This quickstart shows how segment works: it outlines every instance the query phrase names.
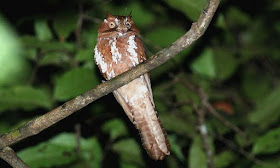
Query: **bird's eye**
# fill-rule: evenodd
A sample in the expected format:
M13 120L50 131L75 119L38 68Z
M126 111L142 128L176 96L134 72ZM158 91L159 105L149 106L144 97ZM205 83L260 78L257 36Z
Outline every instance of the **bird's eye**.
M125 24L127 28L130 28L131 26L132 25L128 22L125 23Z
M109 28L115 28L116 26L117 25L113 22L110 22L109 24Z

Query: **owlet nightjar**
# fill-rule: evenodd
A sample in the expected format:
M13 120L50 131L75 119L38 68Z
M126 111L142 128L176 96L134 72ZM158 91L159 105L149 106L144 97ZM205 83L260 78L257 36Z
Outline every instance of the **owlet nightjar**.
M136 27L131 18L131 15L127 16L114 16L108 13L106 18L101 24L98 30L98 34L97 43L94 50L94 55L95 62L98 66L102 74L106 80L109 80L129 70L135 66L146 60L145 49L139 36L139 31ZM147 73L114 91L113 93L115 97L124 110L130 120L138 130L140 134L143 146L151 158L155 160L162 160L165 156L170 154L170 147L165 130L162 126L161 122L158 117L155 108L151 86L150 79Z

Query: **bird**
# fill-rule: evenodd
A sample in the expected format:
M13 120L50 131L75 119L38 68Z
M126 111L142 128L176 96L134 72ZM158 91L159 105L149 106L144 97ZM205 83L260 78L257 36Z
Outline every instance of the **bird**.
M112 15L107 11L107 16L101 24L98 29L97 43L94 49L94 60L104 78L109 80L131 69L146 60L145 48L140 38L140 33L132 19L131 13L127 16L118 16ZM143 146L149 156L155 160L163 160L166 155L170 155L170 146L165 129L163 127L155 109L155 104L153 98L150 79L148 73L146 73L112 92L114 96L123 109L130 120L139 132Z

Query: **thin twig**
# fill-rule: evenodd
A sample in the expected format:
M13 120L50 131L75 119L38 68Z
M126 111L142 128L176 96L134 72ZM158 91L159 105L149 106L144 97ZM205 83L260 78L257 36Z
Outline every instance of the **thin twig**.
M79 154L80 154L81 148L80 150L81 142L81 126L78 122L77 124L75 124L76 139L76 153Z
M215 117L223 123L223 124L231 129L241 136L241 138L245 141L247 141L247 139L246 135L240 128L233 124L229 121L226 119L216 111L214 107L210 104L208 100L208 96L205 91L201 88L199 87L187 80L183 80L173 75L172 74L173 79L178 81L182 83L188 88L194 92L196 92L199 96L201 98L201 102L204 107Z
M255 163L255 164L264 166L266 164L263 161L257 158L252 154L248 152L240 146L235 144L229 140L220 135L219 135L217 136L216 136L219 140L229 147L233 150L236 151L245 157L249 160L250 160Z
M208 168L213 168L216 166L214 165L213 152L211 150L209 139L207 128L207 127L205 123L205 111L201 108L200 108L195 105L193 105L193 107L197 113L198 115L198 121L199 121L198 125L200 134L202 139L203 147L205 151L207 159L207 164Z
M9 147L6 147L0 151L0 158L1 158L11 165L14 168L29 168L29 166L21 160L13 150L13 149Z
M77 111L86 106L94 101L124 85L143 74L148 72L164 63L174 57L183 50L188 47L204 34L213 17L220 2L220 0L210 0L207 1L204 9L205 13L202 12L197 22L193 23L190 29L186 34L181 37L168 47L163 49L147 60L143 63L128 71L114 78L99 85L79 96L71 100L43 115L28 122L22 126L12 131L7 133L0 137L0 149L15 143L30 136L35 135L47 128Z

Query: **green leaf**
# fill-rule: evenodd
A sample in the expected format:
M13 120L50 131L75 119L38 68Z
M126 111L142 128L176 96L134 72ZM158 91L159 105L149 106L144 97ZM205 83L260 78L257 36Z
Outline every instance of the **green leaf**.
M122 162L126 163L130 163L135 165L142 165L143 167L143 159L141 153L141 151L139 145L134 141L136 140L130 139L124 139L122 140L117 142L113 144L113 150L119 153L120 157Z
M75 135L65 134L61 134L46 142L42 143L38 145L31 147L30 147L19 152L18 153L19 157L23 159L23 161L33 168L38 168L45 167L45 168L64 165L72 162L76 160L77 159L77 155L75 154L75 150L76 144Z
M22 55L22 51L21 44L17 36L13 30L13 29L0 15L0 69L0 86L7 86L24 83L26 81L30 71L30 69L29 65L25 59Z
M77 68L69 71L60 76L57 80L54 91L54 97L59 100L67 100L74 97L79 95L92 88L99 83L98 77L94 77L94 73L90 69L84 68Z
M197 20L206 2L206 0L165 0L166 3L170 6L182 12L193 21Z
M65 39L76 29L77 21L77 14L73 11L69 11L65 10L60 13L56 14L56 17L54 19L54 24L53 22L54 29L58 35L60 39L64 40Z
M265 96L261 102L257 104L256 110L250 113L249 116L249 121L254 124L256 124L262 127L266 127L276 122L277 120L280 116L279 110L280 108L280 86L274 88L269 95Z
M231 52L224 49L221 49L217 48L214 50L211 48L206 48L201 54L191 65L192 70L196 73L201 75L206 76L209 78L215 78L223 80L227 79L232 76L232 75L235 71L237 67L238 63L234 56Z
M76 60L81 62L88 61L93 62L93 48L85 48L87 49L82 49L78 50L78 51L75 57Z
M276 129L271 130L264 135L257 139L255 143L254 144L253 149L253 153L256 154L267 154L274 153L280 151L280 128L276 128Z
M270 81L270 79L262 70L258 70L252 66L244 71L244 73L242 76L242 90L247 98L256 104L262 103L265 96L263 95L268 95L272 90L272 85Z
M168 114L161 113L160 116L160 118L163 124L166 129L182 135L186 135L187 134L189 136L193 135L195 129L194 124L194 122L192 125L191 119L187 118L187 116L183 116L177 115L170 113L166 113Z
M207 168L207 165L206 156L203 150L202 144L199 136L196 136L193 140L192 144L190 148L189 159L189 168Z
M47 41L51 39L52 39L52 34L50 29L48 25L46 20L38 19L40 20L36 20L34 25L35 33L38 39L42 41Z
M177 141L177 137L173 136L168 136L168 140L169 140L172 151L172 153L174 153L179 159L179 160L183 162L184 161L184 157L181 147L176 141Z
M238 64L237 60L234 56L232 51L225 49L219 48L215 48L214 51L214 59L216 76L218 79L225 80L231 77L237 68Z
M155 28L148 32L145 36L149 41L152 45L159 47L157 48L162 48L166 47L171 44L185 33L185 30L181 28L169 26L170 27L163 27ZM165 74L176 68L184 63L184 59L188 56L188 54L191 50L192 47L187 48L189 49L184 50L178 54L175 58L170 61L169 61L155 69L151 72L151 76L152 78L156 78L163 74ZM164 40L162 40L162 37L164 37Z
M44 142L32 147L30 147L17 153L30 167L35 168L39 168L43 167L45 168L49 167L53 167L65 165L81 159L85 162L91 162L90 167L95 166L99 168L102 157L102 152L101 147L96 138L85 139L81 138L80 141L80 155L77 155L76 151L77 144L76 135L68 133L62 133L51 139L46 142Z
M215 163L216 168L226 168L231 166L229 165L233 165L231 164L236 160L236 156L234 155L235 154L229 151L226 151L221 153L220 154L215 156L214 161L214 165Z
M145 36L151 43L159 46L163 48L164 47L168 47L166 46L170 45L176 40L183 35L186 31L183 29L182 28L169 26L170 27L163 27L153 28L151 32L150 30ZM164 36L164 41L163 39Z
M16 86L12 87L0 89L0 98L1 96L0 103L0 111L9 109L10 110L15 109L22 108L26 110L29 110L42 107L45 108L50 108L52 103L49 94L45 91L41 89L32 87L30 86Z
M119 119L111 119L111 120L106 122L102 127L102 130L105 132L110 134L110 138L111 140L115 140L117 138L122 136L127 135L127 130L125 125L123 121Z
M72 43L52 41L48 42L49 41L39 41L36 37L32 36L31 36L26 35L21 37L22 42L26 48L38 48L42 49L42 52L51 51L56 51L73 52L75 49L75 45Z
M191 65L191 69L196 73L206 76L210 78L212 78L216 77L215 63L214 58L214 54L212 49L208 48L202 52L202 53Z
M66 63L70 64L71 61L69 55L64 52L54 51L52 52L46 52L46 54L44 54L44 56L40 59L39 63L41 64L39 65L61 65L62 63Z

